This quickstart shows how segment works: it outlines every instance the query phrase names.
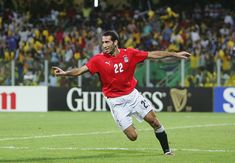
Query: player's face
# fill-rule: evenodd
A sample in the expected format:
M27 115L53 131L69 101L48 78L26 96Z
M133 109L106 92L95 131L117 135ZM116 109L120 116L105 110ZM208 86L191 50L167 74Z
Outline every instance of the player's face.
M111 36L104 36L103 35L102 40L103 51L108 54L114 55L114 53L116 49L117 45L117 41L113 42L111 39Z

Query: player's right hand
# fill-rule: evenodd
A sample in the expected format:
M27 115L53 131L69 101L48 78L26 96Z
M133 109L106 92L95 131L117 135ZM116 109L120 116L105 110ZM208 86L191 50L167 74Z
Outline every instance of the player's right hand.
M61 68L53 66L52 68L55 76L62 76L66 75L65 70L64 72Z

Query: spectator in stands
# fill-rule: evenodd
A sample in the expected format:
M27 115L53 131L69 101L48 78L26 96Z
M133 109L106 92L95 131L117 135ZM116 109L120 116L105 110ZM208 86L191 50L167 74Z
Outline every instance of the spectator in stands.
M215 57L221 49L228 54L228 58L231 57L231 68L227 71L234 71L235 61L235 52L234 48L235 36L235 21L233 6L226 6L226 9L220 2L211 3L205 2L198 4L193 2L191 7L194 10L188 10L182 7L168 6L162 6L160 5L152 6L152 10L148 10L144 11L142 7L135 10L132 5L127 4L125 8L121 7L115 8L109 1L105 1L100 8L93 8L86 3L76 4L72 10L68 10L68 2L64 1L49 1L43 0L35 7L34 1L16 1L13 3L5 3L5 1L1 1L0 6L1 10L0 23L1 34L0 35L0 62L8 62L14 58L17 63L20 59L20 64L16 63L16 70L22 77L22 67L24 67L24 75L27 71L28 64L32 58L39 62L43 63L43 60L55 61L54 53L55 49L59 59L59 63L64 62L66 54L66 47L70 46L72 51L70 51L71 57L78 56L79 51L81 59L90 58L94 51L99 51L99 47L93 45L100 41L96 38L90 39L89 33L98 29L102 31L108 28L114 29L119 32L122 39L121 45L127 44L125 46L151 50L152 46L157 46L164 50L179 50L183 47L190 50L193 54L195 49L198 49L200 62L204 56L209 59L210 66L206 65L206 71L214 73ZM43 6L44 10L39 13L35 12ZM201 61L199 67L204 65ZM112 20L108 22L104 21L108 19ZM82 10L84 4L86 9ZM79 25L78 29L73 28ZM162 20L161 16L166 16Z

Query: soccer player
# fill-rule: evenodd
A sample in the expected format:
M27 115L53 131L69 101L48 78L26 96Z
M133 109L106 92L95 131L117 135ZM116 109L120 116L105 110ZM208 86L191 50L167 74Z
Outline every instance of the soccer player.
M188 59L191 54L185 51L179 52L156 51L152 51L148 52L135 49L131 48L123 49L118 47L119 38L116 32L112 31L105 31L102 36L102 40L103 52L92 57L86 64L79 68L74 68L70 70L65 71L57 67L53 67L55 76L78 76L88 71L92 74L98 73L100 80L102 84L102 91L110 108L110 110L115 121L120 128L124 133L131 141L135 141L137 138L137 133L133 124L131 116L134 116L137 120L141 121L145 120L154 130L155 136L159 141L165 155L173 155L173 154L169 147L167 135L165 130L163 126L157 118L149 102L135 89L137 81L134 77L135 68L138 63L142 62L146 59L163 59L168 57L172 57L180 59Z

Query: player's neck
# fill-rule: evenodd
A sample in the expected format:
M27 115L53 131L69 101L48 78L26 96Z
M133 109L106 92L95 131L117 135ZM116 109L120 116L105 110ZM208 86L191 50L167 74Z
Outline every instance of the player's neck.
M115 48L114 52L109 55L113 56L117 56L120 52L121 51L117 48Z

